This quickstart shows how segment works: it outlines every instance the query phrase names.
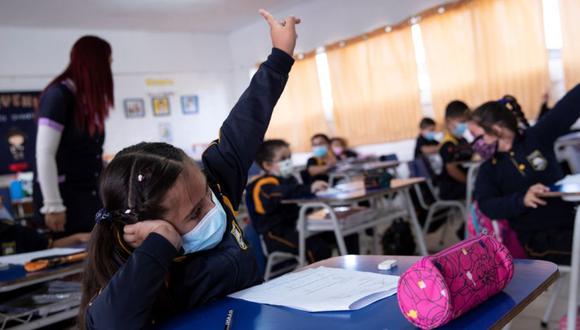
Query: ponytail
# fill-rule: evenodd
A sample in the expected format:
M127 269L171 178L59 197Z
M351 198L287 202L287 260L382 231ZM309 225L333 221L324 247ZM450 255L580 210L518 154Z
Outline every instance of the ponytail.
M523 133L526 129L530 127L530 125L523 112L520 105L515 97L509 95L505 95L499 102L508 110L515 116L518 123L518 127L519 133Z

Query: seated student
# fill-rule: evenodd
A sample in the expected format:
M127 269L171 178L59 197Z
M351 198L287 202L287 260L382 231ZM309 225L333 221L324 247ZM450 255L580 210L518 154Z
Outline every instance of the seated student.
M327 135L319 133L312 136L311 143L314 156L308 159L306 167L306 174L303 178L305 183L309 183L320 180L328 182L329 178L328 173L337 163L337 159L330 147L330 140Z
M85 243L89 240L90 233L79 233L58 239L53 240L39 233L34 229L21 226L16 224L12 216L4 206L2 200L0 195L0 256L30 252L47 249L55 247L62 247L73 246Z
M324 181L316 181L309 185L300 185L292 174L292 167L291 152L288 144L282 140L266 140L256 154L256 162L266 173L254 179L247 187L246 201L252 224L256 230L263 238L269 251L280 251L298 254L298 234L296 227L299 211L298 205L293 204L282 204L281 201L285 199L307 197L318 191L325 190L329 185ZM331 248L325 240L321 239L320 234L308 238L306 242L306 255L309 261L313 262L329 258L331 254Z
M426 117L421 120L419 125L420 131L420 135L417 137L415 150L414 155L415 159L416 159L422 156L428 156L436 154L439 152L439 143L436 139L436 124L434 120Z
M549 260L559 264L570 264L574 219L574 205L557 198L543 199L538 195L549 190L548 186L565 177L554 153L554 141L568 130L580 116L580 86L576 86L563 97L535 126L522 130L521 126L529 126L517 102L512 97L483 104L475 112L477 122L485 131L484 138L486 143L493 145L496 149L495 155L480 166L475 187L474 195L482 212L493 219L507 219L530 257Z
M101 195L104 207L97 215L88 250L88 257L83 278L83 292L79 314L81 327L95 329L155 328L157 322L215 300L261 282L255 260L234 217L234 210L239 203L247 181L247 174L257 150L263 141L273 109L283 90L294 61L292 56L296 40L295 24L301 21L293 16L280 23L267 12L260 11L270 26L273 48L271 54L255 74L250 84L224 122L220 131L220 138L209 146L202 156L203 171L181 150L165 143L142 143L127 148L118 153L105 170L101 179Z
M453 200L464 199L466 195L466 178L467 170L457 163L471 160L473 153L470 145L463 136L467 128L467 121L469 117L469 110L466 104L460 101L453 101L447 105L445 116L445 123L446 129L445 134L439 149L439 153L443 162L443 166L442 171L438 179L438 185L440 189L440 197L445 200Z
M339 137L333 137L330 141L331 148L334 154L339 161L350 159L358 157L358 153L348 148L348 145L346 139Z

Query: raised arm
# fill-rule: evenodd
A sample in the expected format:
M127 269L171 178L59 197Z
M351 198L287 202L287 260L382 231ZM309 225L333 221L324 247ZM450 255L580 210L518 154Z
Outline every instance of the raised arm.
M266 62L262 64L252 79L249 86L242 95L221 127L219 139L210 145L203 156L203 161L206 171L216 178L221 187L223 193L230 198L235 209L239 205L242 193L247 183L247 173L255 157L255 153L263 141L275 105L281 95L287 80L290 69L294 61L291 55L294 49L296 38L295 25L301 21L292 16L281 22L277 22L268 12L260 11L270 26L273 49Z
M556 139L565 134L569 131L571 126L580 118L580 85L578 85L571 90L555 105L553 109L549 111L538 121L536 125L528 129L528 134L532 134L536 136L538 140L547 145L552 145Z

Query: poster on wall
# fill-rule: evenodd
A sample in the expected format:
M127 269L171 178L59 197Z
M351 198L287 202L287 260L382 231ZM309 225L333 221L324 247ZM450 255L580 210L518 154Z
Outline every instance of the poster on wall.
M35 110L38 105L40 92L34 91L29 92L0 92L0 175L31 171L33 170L35 155L35 145L36 131Z
M144 100L141 98L130 98L124 100L124 107L125 117L128 118L141 118L145 116L145 107Z
M199 113L199 99L197 95L183 95L185 96L181 96L181 102L182 110L183 114L189 115L190 114L195 114Z
M169 116L171 112L170 111L170 103L169 96L167 95L155 95L153 96L152 97L152 104L153 112L154 116Z

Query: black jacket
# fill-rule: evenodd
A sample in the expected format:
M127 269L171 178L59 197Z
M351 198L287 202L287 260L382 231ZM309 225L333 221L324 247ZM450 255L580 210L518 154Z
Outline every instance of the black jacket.
M222 126L219 139L210 145L203 155L204 171L211 189L220 199L228 215L228 227L220 244L211 250L203 251L176 258L179 252L161 235L152 234L136 249L107 285L92 302L87 310L86 327L90 329L131 329L152 328L157 323L177 314L261 282L255 260L234 217L234 210L239 204L247 179L247 174L258 148L262 143L273 109L285 86L293 59L281 50L273 49L271 54L254 76L250 84Z
M525 207L523 200L526 193L530 186L539 183L550 186L565 176L554 152L554 143L558 137L568 132L571 126L580 117L580 84L566 94L563 99L536 124L515 138L511 152L497 153L482 165L479 171L475 187L474 195L483 213L494 219L508 219L511 225L521 237L525 232L540 231L547 227L556 228L571 228L574 216L573 205L565 202L558 198L545 198L548 204L534 209Z

